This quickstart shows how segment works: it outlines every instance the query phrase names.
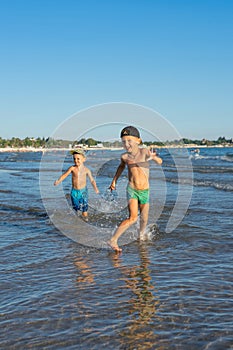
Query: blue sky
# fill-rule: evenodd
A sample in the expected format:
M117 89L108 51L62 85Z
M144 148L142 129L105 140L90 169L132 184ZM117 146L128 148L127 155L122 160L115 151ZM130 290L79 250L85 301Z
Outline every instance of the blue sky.
M37 137L49 137L65 119L79 111L94 105L111 102L125 102L138 104L153 109L158 112L174 125L182 137L215 139L220 136L233 137L233 1L229 0L101 0L42 0L38 1L20 0L0 0L0 91L1 101L0 105L1 137L7 138L32 136ZM117 137L114 127L112 137ZM93 120L93 125L97 124L98 120ZM122 122L124 116L118 116Z

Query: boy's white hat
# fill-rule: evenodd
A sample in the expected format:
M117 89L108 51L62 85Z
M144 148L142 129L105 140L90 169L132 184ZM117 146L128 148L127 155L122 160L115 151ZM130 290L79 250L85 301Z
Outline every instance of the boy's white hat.
M78 149L74 149L69 152L73 155L76 154L78 154L83 155L85 158L85 151L81 148L76 148Z

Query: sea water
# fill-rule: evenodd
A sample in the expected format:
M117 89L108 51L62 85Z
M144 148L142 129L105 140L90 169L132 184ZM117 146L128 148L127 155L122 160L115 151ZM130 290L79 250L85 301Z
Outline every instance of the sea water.
M140 242L134 236L124 245L124 237L119 242L123 249L123 254L115 254L104 245L100 247L82 244L69 238L54 225L41 197L39 175L42 153L0 153L1 195L0 223L1 297L1 320L0 349L138 349L233 349L233 323L232 319L233 293L232 263L233 173L233 148L201 148L199 157L193 157L190 151L189 158L192 165L193 177L188 176L186 181L179 183L179 172L170 151L165 149L158 150L164 162L161 168L152 163L150 184L156 210L150 222L156 221L158 230L151 240ZM107 190L118 165L121 151L102 151L88 152L86 164L95 175L102 195L98 198L92 193L90 183L90 202L89 225L99 230L101 226L111 234L115 228L128 213L123 193L127 184L127 174L123 174L117 190L118 198L112 198ZM192 189L191 200L183 219L172 232L167 232L166 226L177 198L178 187L187 186ZM64 158L63 170L72 165L72 157L56 151L52 156L48 169L49 181L55 181L58 175L58 160ZM59 197L53 200L54 211L69 221L69 213L61 206ZM67 178L62 184L69 208L71 179ZM85 235L85 229L81 231L72 224L80 237ZM177 157L182 157L182 151L176 150ZM123 206L118 211L116 205L117 201Z

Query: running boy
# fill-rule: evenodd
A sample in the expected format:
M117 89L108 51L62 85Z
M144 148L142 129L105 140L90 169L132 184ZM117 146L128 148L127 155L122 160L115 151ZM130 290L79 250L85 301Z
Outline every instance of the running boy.
M112 249L119 253L123 250L118 245L118 239L129 227L137 221L138 213L138 208L140 211L140 239L143 239L143 234L148 221L149 207L149 160L153 160L160 165L162 164L162 159L154 153L152 153L146 148L141 148L138 146L142 143L139 132L134 126L126 126L121 132L121 137L123 145L126 151L121 157L121 162L111 183L110 188L113 191L116 187L116 183L126 165L128 169L128 180L127 193L128 201L129 217L121 223L108 243Z
M84 165L86 159L84 151L81 149L77 149L70 152L73 155L74 165L72 166L64 173L54 183L55 186L59 184L70 174L72 174L72 182L71 199L73 207L76 211L81 210L83 218L87 221L88 213L88 191L86 183L86 178L88 177L97 195L99 192L95 181L90 170Z

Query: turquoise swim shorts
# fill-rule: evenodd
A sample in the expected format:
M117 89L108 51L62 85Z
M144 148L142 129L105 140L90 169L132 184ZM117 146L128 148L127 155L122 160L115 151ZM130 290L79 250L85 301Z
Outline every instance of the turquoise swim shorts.
M77 211L87 212L88 210L88 191L87 187L82 188L84 189L79 189L79 190L72 188L71 193L71 198L73 209Z

